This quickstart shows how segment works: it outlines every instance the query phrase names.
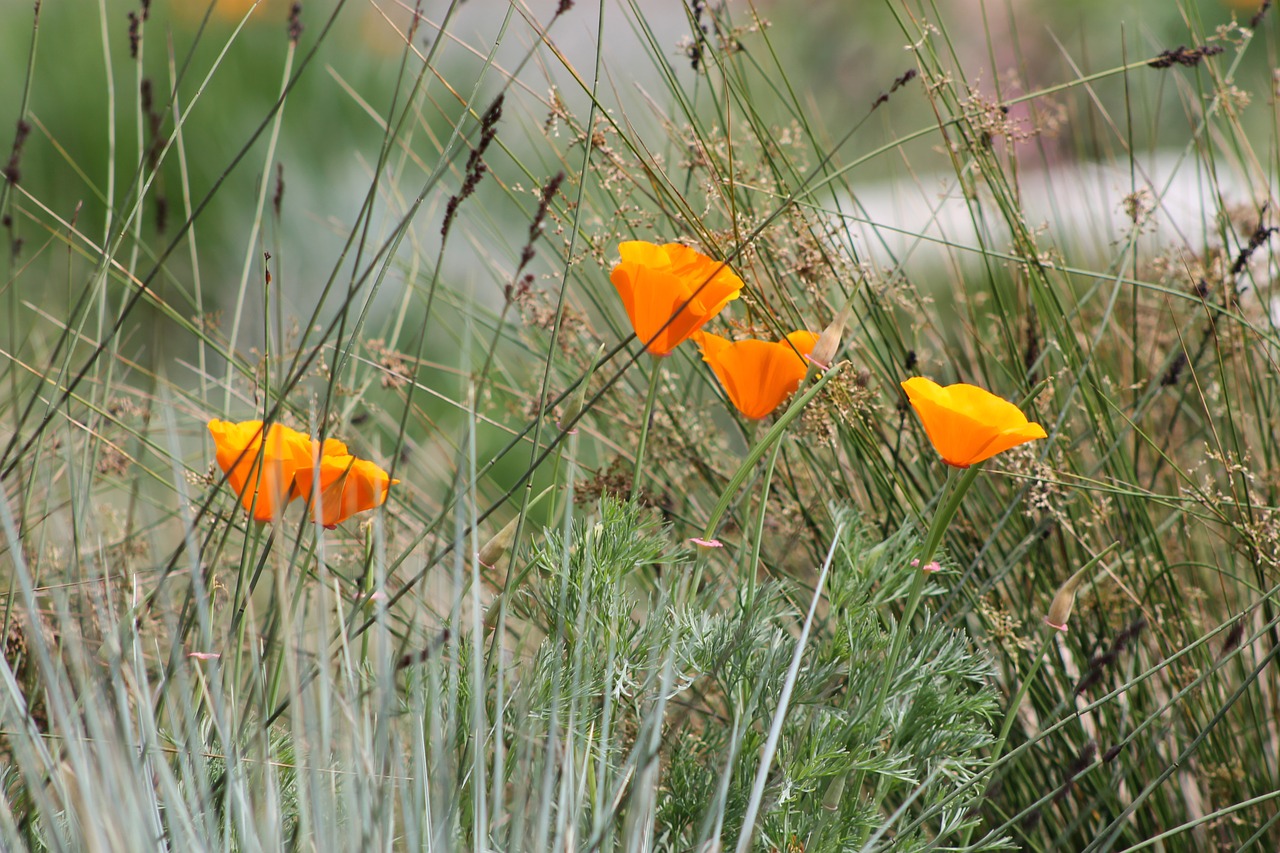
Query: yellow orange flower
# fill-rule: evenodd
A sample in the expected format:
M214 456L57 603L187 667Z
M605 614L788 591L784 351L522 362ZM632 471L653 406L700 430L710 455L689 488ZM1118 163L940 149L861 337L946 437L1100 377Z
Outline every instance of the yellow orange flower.
M819 336L809 331L795 331L779 342L748 340L733 342L714 334L699 331L697 338L705 361L710 365L735 408L748 419L760 419L771 413L796 390L806 373L808 364L805 358L812 352Z
M738 298L743 282L728 266L680 244L658 245L643 241L627 241L619 245L621 260L612 270L611 280L618 292L637 336L651 354L662 356L667 354L721 311L728 302Z
M983 389L963 383L943 387L923 377L915 377L900 383L923 424L932 444L946 462L955 467L966 468L1020 444L1047 437L1040 424L1030 422L1015 405Z
M252 8L253 14L251 20L260 20L267 19L283 21L284 16L281 10L288 7L280 0L262 0L254 7L255 0L218 0L213 9L213 18L238 23ZM203 1L197 3L190 0L171 0L169 6L176 19L186 24L199 24L203 19L210 3ZM264 14L268 9L274 10L270 15Z
M207 424L216 445L216 460L245 507L256 521L270 521L278 518L285 505L296 496L295 477L300 470L309 469L313 462L313 441L306 435L277 423L271 424L264 435L262 421L248 421L235 423L214 419Z
M325 441L321 454L313 466L297 471L296 491L310 502L318 470L320 499L319 519L324 526L331 529L356 513L375 508L385 502L390 486L401 482L391 479L384 470L372 462L354 457L348 453L346 445L334 439ZM308 513L314 518L314 509L309 506Z

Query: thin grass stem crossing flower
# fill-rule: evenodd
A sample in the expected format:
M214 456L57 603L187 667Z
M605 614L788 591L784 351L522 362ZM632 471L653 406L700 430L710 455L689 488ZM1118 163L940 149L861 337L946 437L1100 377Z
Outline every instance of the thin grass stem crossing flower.
M318 473L319 502L318 513L314 506L309 505L308 512L327 528L332 529L354 514L375 508L385 502L390 486L401 482L390 478L386 471L374 463L349 454L346 444L330 438L325 443L321 453L312 466L298 471L296 478L296 491L310 502Z
M931 442L946 463L958 468L966 468L1026 442L1047 437L1045 430L1037 423L1029 422L1026 416L1013 404L981 388L963 383L943 387L923 377L913 377L900 384L920 419Z
M247 421L235 423L214 419L207 424L215 443L217 463L227 476L227 481L239 496L242 504L256 521L264 522L278 519L288 503L298 496L295 490L295 479L299 470L310 468L313 463L313 441L304 434L278 423L271 424L264 433L262 421Z
M798 388L808 369L806 358L813 350L819 336L809 331L795 331L779 342L748 340L733 342L715 334L700 332L696 335L704 361L710 365L733 405L742 415L750 419L761 419L770 414Z
M214 419L207 424L216 445L216 459L245 508L257 522L279 521L287 504L302 497L310 504L318 471L320 499L319 520L331 529L354 514L377 507L385 501L390 486L398 483L375 463L351 456L346 443L330 437L322 444L303 433L277 423L267 428L264 441L262 421L230 422Z
M738 298L744 282L727 266L681 244L671 243L659 245L643 241L626 241L619 245L620 261L613 269L610 278L618 293L637 337L652 355L665 356L715 316L731 301Z

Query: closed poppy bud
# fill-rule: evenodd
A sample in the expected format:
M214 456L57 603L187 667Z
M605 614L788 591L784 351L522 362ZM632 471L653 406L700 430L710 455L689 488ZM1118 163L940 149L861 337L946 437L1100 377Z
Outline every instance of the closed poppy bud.
M983 389L963 383L943 387L923 377L914 377L901 383L931 442L946 463L959 468L966 468L1011 448L1032 440L1045 438L1047 434L1039 424L1030 422L1015 405Z
M847 776L843 775L838 776L829 784L821 802L823 808L829 811L839 811Z
M501 530L482 546L477 555L478 561L487 568L495 569L498 562L505 555L512 544L520 518L516 516L504 526Z
M852 301L846 303L840 313L822 332L808 357L809 360L823 370L828 369L834 361L839 351L844 330L852 310Z
M1070 619L1072 610L1075 606L1075 590L1079 588L1081 575L1076 573L1057 589L1057 593L1053 594L1053 599L1048 606L1048 615L1044 617L1044 624L1061 631L1066 631L1066 620Z
M477 556L478 561L488 569L495 569L498 563L511 549L520 520L520 514L513 518L479 549ZM549 494L557 487L553 485L545 488L528 502L526 510L532 510Z
M310 468L313 456L311 439L300 432L276 423L267 428L264 441L262 421L248 421L236 423L213 419L207 424L215 443L217 461L232 488L237 492L245 509L258 521L270 521L278 518L286 504L296 496L295 479L299 472Z
M315 477L319 477L318 488L320 493L319 522L330 530L354 514L375 508L385 502L390 486L401 482L390 478L386 472L374 463L338 451L347 449L341 442L334 441L331 446L327 441L323 452L313 468L298 471L297 490L311 502L312 490L316 488ZM311 505L307 511L315 518L316 509Z
M698 335L704 361L711 366L734 407L744 416L751 419L763 418L772 412L798 388L807 371L806 358L813 350L819 336L807 331L796 331L780 342L749 340L732 342L720 336L705 332Z
M1067 581L1056 593L1051 603L1048 613L1044 619L1045 624L1061 632L1067 632L1067 623L1073 609L1078 582Z
M1101 551L1073 573L1060 587L1052 600L1044 622L1051 627L1064 633L1067 629L1067 624L1072 612L1077 591L1086 575L1101 562L1104 557L1119 546L1119 542L1113 542Z
M602 344L595 359L570 400L557 424L561 430L567 430L571 434L576 433L577 427L573 425L581 412L588 394L591 381L600 362L600 358L603 354L604 347Z
M1072 613L1077 592L1087 570L1093 566L1094 560L1076 572L1059 588L1051 602L1049 609L1044 621L1049 626L1061 632L1067 632L1067 623Z
M621 260L613 269L610 277L626 310L637 337L652 355L666 355L721 311L729 301L737 299L744 282L727 266L683 245L673 243L659 245L643 241L626 241L619 245Z

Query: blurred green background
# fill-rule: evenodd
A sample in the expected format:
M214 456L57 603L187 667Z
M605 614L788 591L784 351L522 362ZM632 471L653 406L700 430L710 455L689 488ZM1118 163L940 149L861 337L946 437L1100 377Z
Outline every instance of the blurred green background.
M104 239L109 192L118 218L128 210L151 136L139 89L148 80L162 136L175 126L168 94L175 84L181 109L193 104L183 137L191 198L199 202L222 180L196 224L195 255L185 246L170 257L155 288L184 315L194 314L193 266L198 264L205 312L225 306L244 278L262 279L262 252L270 252L287 317L308 317L321 285L333 273L371 183L383 138L380 118L403 106L421 62L402 63L412 10L401 2L350 0L317 47L337 0L309 0L300 6L303 29L293 69L315 48L315 55L288 97L273 166L264 173L268 133L230 168L279 96L286 60L291 3L283 0L154 0L140 37L141 67L130 55L130 15L140 14L139 2L47 2L41 3L27 106L31 129L20 157L20 192L11 196L12 234L23 241L10 269L23 268L18 287L41 281L40 300L73 299L92 267L49 241L58 221L71 222L92 242ZM980 97L1014 97L1211 37L1230 48L1232 20L1249 21L1255 2L958 0L939 5L868 2L732 2L728 6L743 52L775 52L790 78L763 83L792 89L830 140L843 135L897 76L914 65L902 22L923 20L939 28L938 43ZM482 216L467 210L468 239L455 241L443 283L453 290L496 299L528 221L529 189L575 156L570 136L542 136L552 89L581 121L589 104L576 77L590 81L600 24L598 5L580 1L557 20L549 36L561 53L531 48L557 8L550 0L519 7L473 0L462 4L427 3L413 44L424 52L448 15L446 39L426 77L426 96L393 155L392 179L381 184L372 231L377 246L421 187L473 88L490 93L519 65L519 82L509 92L501 137L514 163L496 156L492 168L508 182L503 192L486 185ZM1147 153L1185 145L1192 117L1172 76L1137 72L1066 90L1014 110L1012 118L1034 124L1056 109L1057 129L1020 145L1020 163L1030 169L1083 161L1124 162L1118 133ZM695 91L699 80L687 51L699 3L609 1L603 6L604 107L661 146L664 93L650 38L680 83ZM0 151L9 145L19 116L32 41L33 3L7 2L0 11ZM871 196L908 182L927 197L933 175L951 167L930 133L854 173ZM145 204L139 249L144 260L172 240L187 213L179 157L171 151ZM840 155L848 160L936 121L927 99L910 92L877 111ZM408 276L413 251L432 258L444 203L459 178L457 162L443 188L428 194L395 274ZM1253 49L1234 70L1233 83L1256 99L1273 95L1267 53ZM1243 109L1240 120L1262 139L1272 133L1267 109ZM263 180L270 182L261 236L250 245L253 210ZM394 286L383 288L374 314L394 313L401 303ZM255 346L258 322L247 322L236 345ZM782 124L789 117L766 97L760 111ZM278 220L269 204L281 177L285 187ZM500 39L492 68L484 69L485 54ZM30 273L46 265L52 285ZM760 38L758 19L766 22L769 43Z

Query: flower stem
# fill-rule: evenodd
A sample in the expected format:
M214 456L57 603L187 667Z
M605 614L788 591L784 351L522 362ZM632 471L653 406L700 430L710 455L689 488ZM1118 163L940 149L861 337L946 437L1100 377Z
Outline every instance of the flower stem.
M760 503L757 523L752 551L746 568L747 580L747 589L746 610L749 619L754 608L759 560L772 477L782 443L774 442L760 491Z
M645 406L643 413L639 440L635 460L631 494L633 501L641 494L641 488L644 460L649 430L656 398L656 393L661 370L659 361L654 358Z
M1045 625L1044 632L1044 639L1036 656L1032 666L1023 679L1007 710L1001 730L992 749L986 777L980 793L974 802L983 802L994 777L996 765L1006 743L1018 710L1039 670L1052 643L1055 630ZM962 834L961 848L967 848L974 828L977 824L971 824Z
M951 487L950 492L934 517L924 544L918 556L906 602L902 615L895 627L889 653L886 660L880 686L877 692L875 711L871 719L878 720L882 712L903 649L924 589L927 572L925 568L935 555L940 546L947 527L956 513L963 497L974 481L980 469L976 466L970 466L957 479L952 470L944 489ZM855 791L861 787L862 775L860 771L858 785L853 786Z
M752 448L724 489L704 528L702 539L714 539L721 519L739 490L763 455L777 443L789 425L827 382L840 372L842 365L838 364L833 366L815 380L802 395L796 397L761 440ZM699 555L687 591L695 595L700 586L701 577L706 560L705 555ZM817 371L812 366L806 377L806 381Z
M843 365L837 364L823 374L800 396L796 398L768 432L749 452L737 471L726 486L704 529L703 538L713 539L721 519L740 488L763 455L778 440L789 425L803 410L808 403L821 389L829 381L839 373Z
M981 468L975 465L966 469L956 482L954 489L934 518L919 559L921 569L932 560L941 544L944 534L952 519L958 510L961 501L976 478Z
M906 605L894 635L877 704L883 705L890 677L896 666L921 597L928 572L924 569L936 554L946 530L959 507L961 500L976 478L979 468L971 465L958 479L948 477L949 483L954 480L954 486L934 518L914 571Z
M257 563L266 525L255 521L250 517L248 523L250 530L248 547L242 550L241 558L237 573L237 578L232 600L236 606L235 616L232 623L232 632L236 634L235 652L233 670L236 684L241 684L243 651L246 647L245 636L245 624L242 617L247 599L253 592L253 584L249 577L252 568Z
M1050 624L1042 626L1044 638L1034 662L1019 687L1006 712L1002 727L992 749L981 791L975 801L983 802L995 776L996 768L1005 746L1018 710L1041 667L1059 629ZM1114 542L1092 558L1076 574L1080 574L1090 570L1100 562L1106 555L1119 546L1119 542ZM962 848L968 846L975 824L968 827L962 835Z

